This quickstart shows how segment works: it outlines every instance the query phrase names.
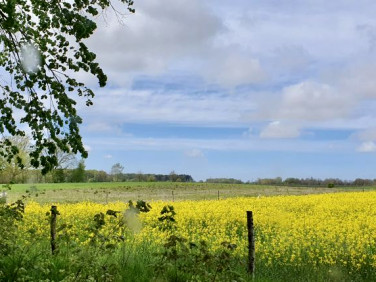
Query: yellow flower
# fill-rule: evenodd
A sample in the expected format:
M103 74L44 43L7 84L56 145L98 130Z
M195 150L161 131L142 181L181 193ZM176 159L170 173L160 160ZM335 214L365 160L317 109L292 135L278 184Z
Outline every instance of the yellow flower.
M339 264L344 266L348 264L356 270L364 266L376 267L376 257L373 250L376 239L376 192L363 192L359 193L345 193L299 196L286 196L255 198L234 198L216 201L183 201L174 203L158 201L151 203L152 209L149 213L142 213L138 215L141 231L128 236L134 236L132 242L137 245L144 241L160 246L164 244L168 231L158 228L161 224L158 220L162 206L173 205L176 212L176 227L173 231L179 236L184 237L193 242L207 241L211 250L220 249L222 242L230 242L237 245L234 255L247 256L246 210L252 210L254 215L256 250L256 257L267 265L284 262L294 265L309 264L313 265L324 264L328 265ZM73 226L66 232L78 243L86 245L94 235L90 228L94 223L94 215L101 212L105 214L107 210L125 211L129 205L119 202L106 205L86 202L75 204L57 204L60 214L57 219L59 225L64 224ZM49 238L49 223L46 213L50 210L50 205L40 205L36 203L28 203L23 223L19 230L24 233L26 241L35 238ZM122 230L114 231L120 219L105 215L106 222L101 231L105 236L122 235ZM32 236L25 236L32 228L36 233Z

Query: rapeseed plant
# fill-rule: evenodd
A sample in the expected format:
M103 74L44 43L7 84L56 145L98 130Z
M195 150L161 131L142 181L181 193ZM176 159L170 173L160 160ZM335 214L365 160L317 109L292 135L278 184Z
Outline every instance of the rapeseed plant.
M204 241L209 252L215 253L223 251L223 242L236 246L231 252L232 256L246 260L247 249L246 210L252 210L254 215L257 267L269 268L278 267L308 267L312 269L328 268L331 274L345 271L349 275L365 272L370 273L376 268L376 192L362 192L318 195L265 197L257 198L235 198L211 201L152 202L148 213L137 214L137 218L126 213L116 213L117 217L105 212L109 210L122 212L130 208L130 204L120 202L104 204L85 202L74 204L58 204L59 213L58 224L71 227L64 230L64 234L78 245L87 245L100 233L106 240L106 246L116 245L121 237L125 244L141 245L148 241L150 248L161 249L172 233L177 238L183 238L186 243L199 245ZM31 202L26 205L24 220L19 223L19 232L25 234L23 244L31 244L30 233L34 237L48 238L49 227L45 215L51 206ZM91 228L94 216L102 213L105 223L96 235ZM124 230L118 227L120 221L125 219L125 225L131 224L131 236L124 236ZM173 228L167 228L160 218L173 215ZM166 213L160 214L164 207Z

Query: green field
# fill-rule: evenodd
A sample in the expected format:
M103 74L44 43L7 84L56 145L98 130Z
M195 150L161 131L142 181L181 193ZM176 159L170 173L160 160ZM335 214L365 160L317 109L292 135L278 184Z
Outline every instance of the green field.
M334 188L312 187L298 187L272 186L248 184L227 184L205 183L148 182L106 182L104 183L55 183L33 184L14 184L8 194L8 201L12 202L22 197L22 195L30 194L33 201L41 203L75 203L85 201L90 201L100 203L119 201L137 200L141 199L149 201L156 200L170 201L191 200L206 200L221 199L244 196L251 197L283 195L299 195L329 193L348 191L364 191L375 190L376 187L344 187Z

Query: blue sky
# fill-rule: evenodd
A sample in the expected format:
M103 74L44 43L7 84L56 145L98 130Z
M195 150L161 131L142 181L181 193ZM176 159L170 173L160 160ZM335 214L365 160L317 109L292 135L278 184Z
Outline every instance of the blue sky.
M376 21L376 2L367 0L351 1L296 0L236 1L163 0L159 1L135 1L136 14L126 16L122 24L110 11L105 18L98 17L98 30L88 42L109 77L107 88L97 89L95 79L80 74L81 79L94 88L96 95L93 107L79 106L79 111L85 121L81 129L90 156L86 161L87 168L109 170L114 163L120 162L125 168L125 172L163 173L177 172L191 174L196 181L212 177L235 177L246 181L264 177L336 177L345 179L364 178L376 178Z

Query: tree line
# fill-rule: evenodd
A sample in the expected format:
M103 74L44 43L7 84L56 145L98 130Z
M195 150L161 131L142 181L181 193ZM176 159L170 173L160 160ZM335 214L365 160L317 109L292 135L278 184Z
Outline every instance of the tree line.
M335 187L356 186L376 186L376 179L369 179L357 178L354 180L344 180L337 178L328 178L324 179L312 178L287 178L283 180L280 176L275 178L260 178L253 182L252 183L260 185L292 186L323 187L327 187L331 188Z
M312 178L287 178L283 180L280 176L275 178L260 178L255 181L251 181L243 182L242 180L231 178L212 178L206 179L205 183L211 183L234 184L250 184L259 185L288 186L311 187L327 187L332 188L337 187L360 186L376 186L376 179L369 179L357 178L354 180L343 180L336 178L328 178L324 179Z
M136 173L122 173L115 174L109 173L103 170L86 169L84 161L80 160L75 168L57 168L44 175L42 174L40 169L34 169L28 168L20 169L19 167L10 165L0 170L0 183L48 183L53 183L99 182L161 182L165 181L176 182L194 182L192 176L185 174L177 174L173 172L169 174L145 174L140 172Z
M133 173L122 173L119 175L114 175L103 170L91 170L93 169L86 170L84 162L79 162L78 167L71 169L55 169L45 175L42 175L40 170L36 169L27 169L19 170L16 172L12 170L0 170L0 183L11 183L15 184L22 183L61 183L70 182L74 183L79 182L158 182L194 182L192 176L185 174L155 174Z

